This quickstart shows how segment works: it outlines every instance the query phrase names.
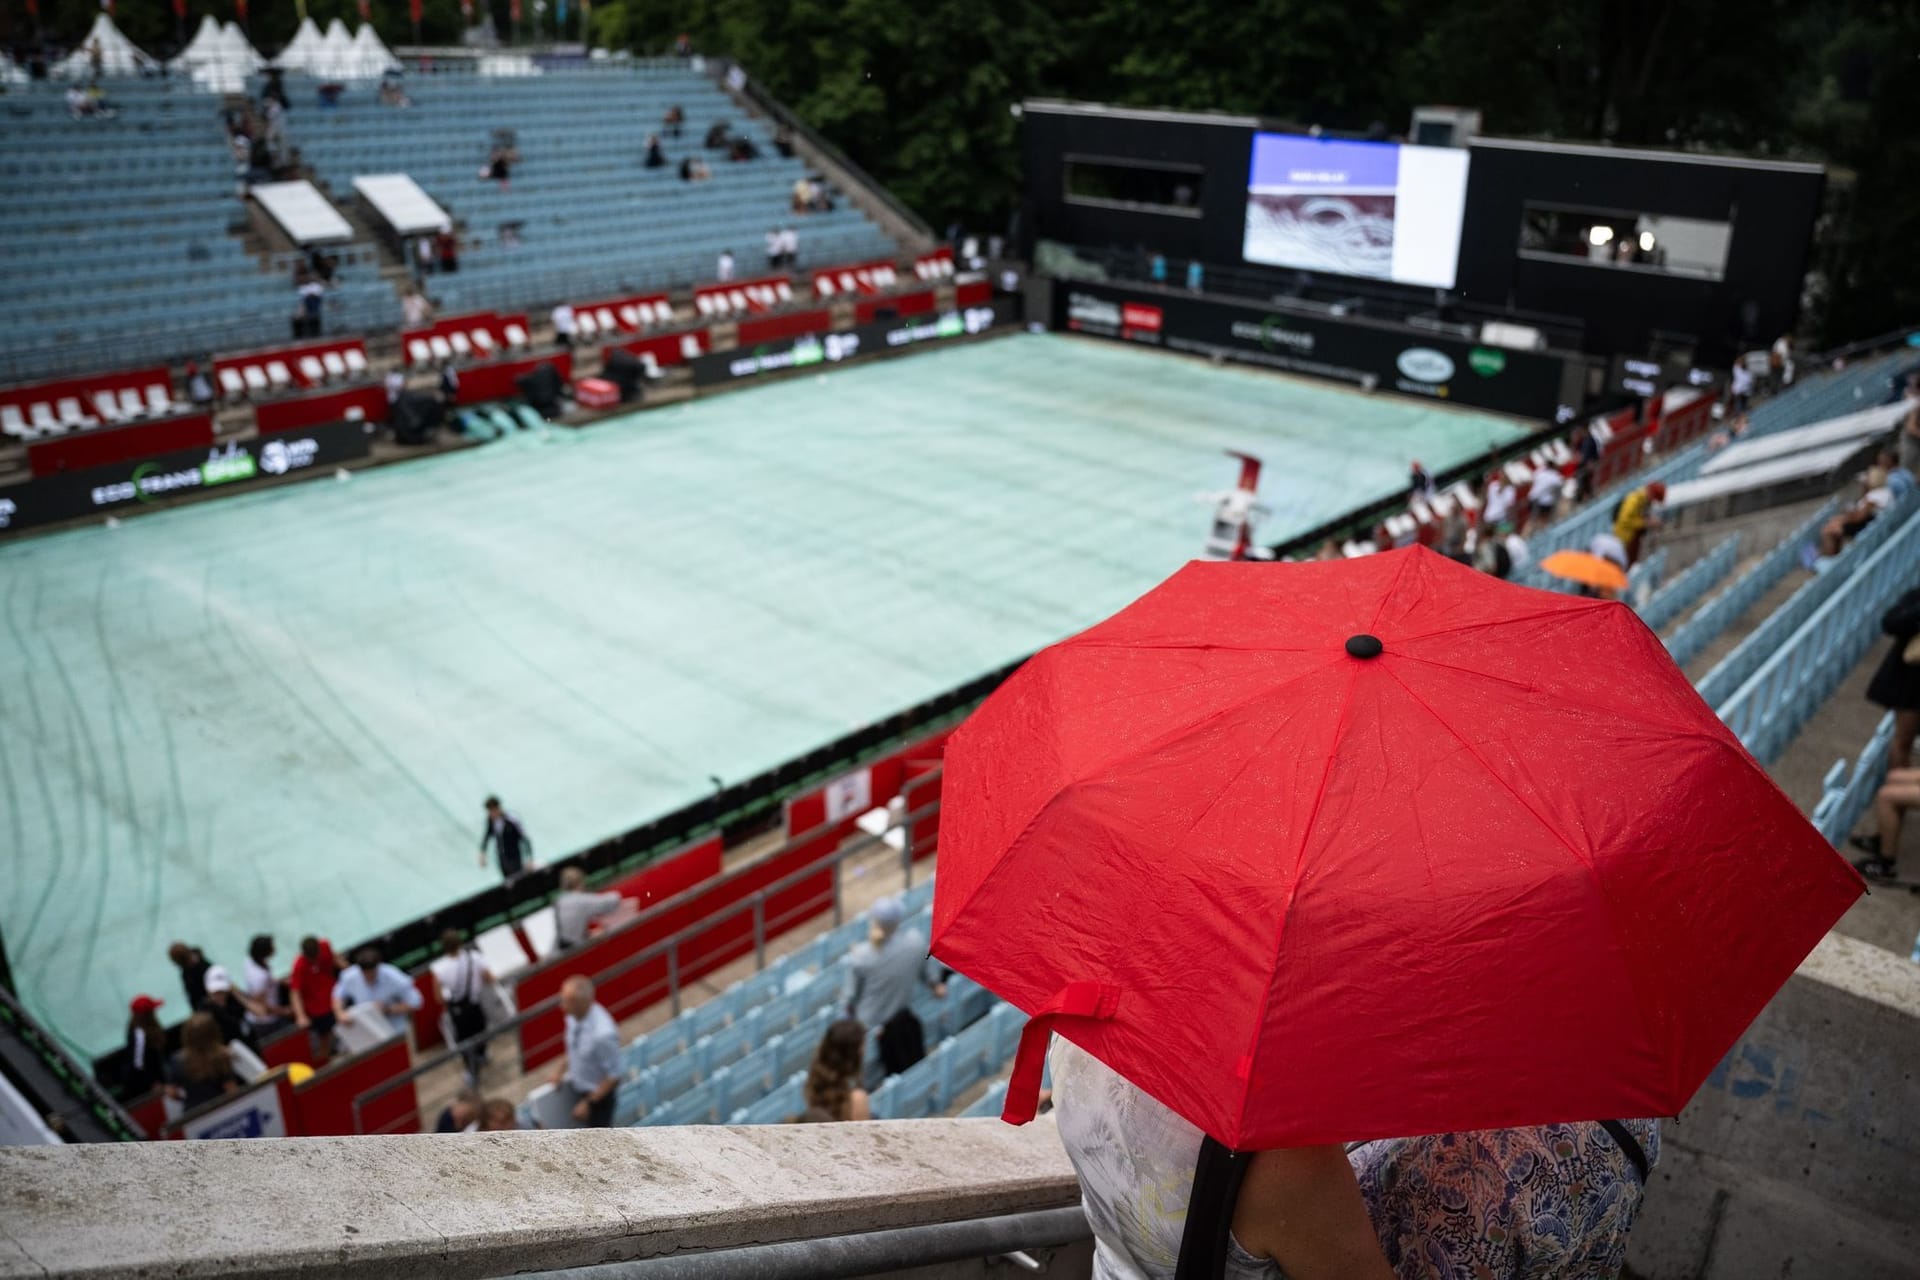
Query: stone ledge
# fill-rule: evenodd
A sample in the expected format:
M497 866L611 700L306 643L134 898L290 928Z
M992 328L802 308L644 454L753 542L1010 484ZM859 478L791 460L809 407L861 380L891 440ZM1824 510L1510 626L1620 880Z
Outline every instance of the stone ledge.
M1077 1204L1077 1183L1050 1120L1015 1129L990 1118L798 1126L653 1128L569 1132L197 1142L0 1149L0 1277L52 1276L234 1277L296 1274L313 1277L407 1276L407 1280L480 1277L1027 1211Z

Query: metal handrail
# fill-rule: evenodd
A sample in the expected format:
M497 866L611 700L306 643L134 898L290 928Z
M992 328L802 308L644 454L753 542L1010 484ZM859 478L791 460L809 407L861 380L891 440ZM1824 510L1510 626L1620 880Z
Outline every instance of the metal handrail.
M126 1109L108 1094L87 1070L81 1067L32 1016L5 986L0 986L0 1019L60 1082L67 1092L105 1132L120 1141L140 1141L145 1136Z
M848 839L832 851L700 921L654 943L606 970L590 975L597 985L613 980L646 963L665 957L669 966L664 991L633 1006L635 1012L667 998L676 1017L682 1010L679 954L682 946L749 911L753 917L756 972L766 969L766 944L771 924L784 924L789 917L769 922L765 905L773 896L825 871L833 872L834 927L843 923L841 867L846 860L885 845L885 836L895 830L903 831L902 859L909 886L914 852L913 824L939 812L938 799L916 811L908 810L879 832ZM355 1133L364 1133L362 1118L365 1108L379 1098L490 1044L493 1040L560 1009L557 993L445 1049L405 1072L355 1096L353 1107ZM645 925L675 904L679 895L636 916L601 938L614 937ZM761 860L774 858L817 839L834 824L825 824L784 842ZM940 779L943 770L937 768L903 785L903 795ZM812 914L815 905L811 902L788 915Z

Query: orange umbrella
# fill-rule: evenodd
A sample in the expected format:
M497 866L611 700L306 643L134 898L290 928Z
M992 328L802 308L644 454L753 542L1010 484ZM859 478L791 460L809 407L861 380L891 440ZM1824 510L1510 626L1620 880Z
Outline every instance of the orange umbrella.
M1539 566L1545 572L1559 578L1603 590L1624 591L1628 585L1627 573L1612 561L1586 552L1560 551L1546 557Z

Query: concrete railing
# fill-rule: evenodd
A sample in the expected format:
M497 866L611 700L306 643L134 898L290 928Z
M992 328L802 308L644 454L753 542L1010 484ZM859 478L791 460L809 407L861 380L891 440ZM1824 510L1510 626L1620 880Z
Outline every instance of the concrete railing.
M53 1276L404 1277L409 1280L462 1280L926 1226L1075 1206L1078 1184L1050 1120L1015 1129L996 1120L932 1120L739 1128L704 1127L0 1149L0 1278Z

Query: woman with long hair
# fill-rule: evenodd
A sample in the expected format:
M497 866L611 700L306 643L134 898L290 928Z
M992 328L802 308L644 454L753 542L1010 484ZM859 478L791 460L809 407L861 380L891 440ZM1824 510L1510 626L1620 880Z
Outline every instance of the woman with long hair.
M173 1054L169 1064L169 1094L181 1101L186 1110L192 1110L240 1087L231 1056L221 1037L219 1025L211 1015L203 1011L193 1014L182 1027L179 1050Z
M829 1026L817 1049L803 1088L804 1101L809 1109L819 1109L838 1122L872 1119L869 1096L862 1086L866 1027L857 1019L845 1018L836 1021Z

